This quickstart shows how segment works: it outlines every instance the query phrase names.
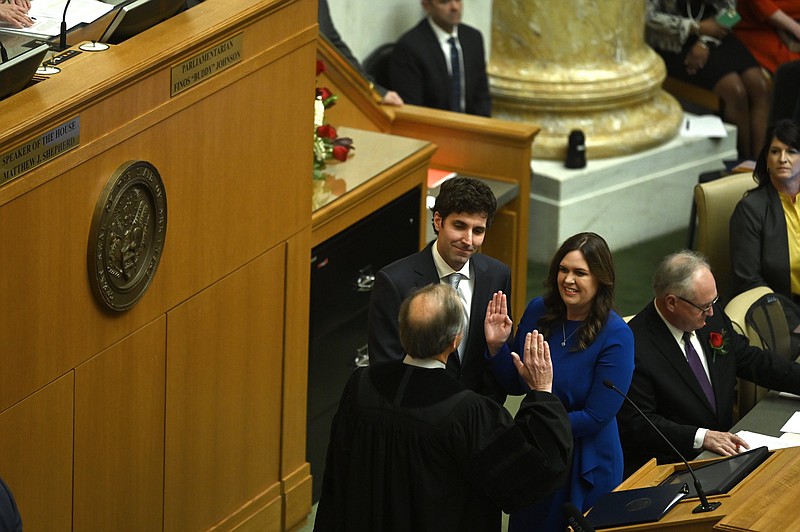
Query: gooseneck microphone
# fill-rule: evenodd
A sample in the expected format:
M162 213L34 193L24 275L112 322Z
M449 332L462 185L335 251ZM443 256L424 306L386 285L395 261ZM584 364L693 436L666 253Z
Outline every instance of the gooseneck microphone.
M67 9L71 1L72 0L67 0L65 4L63 15L60 28L60 38L58 51L63 51L67 49L67 44L66 40L67 36L67 26L66 21Z
M693 513L700 513L713 511L721 505L721 502L709 502L703 489L691 466L681 453L675 447L670 441L658 428L627 395L620 390L608 379L604 379L603 383L606 387L615 391L631 404L635 409L650 425L669 446L674 452L683 462L693 479L694 486L700 500L700 504L693 510Z
M594 527L590 524L588 520L574 504L570 502L566 502L562 508L563 512L567 519L568 525L572 528L573 532L595 532Z

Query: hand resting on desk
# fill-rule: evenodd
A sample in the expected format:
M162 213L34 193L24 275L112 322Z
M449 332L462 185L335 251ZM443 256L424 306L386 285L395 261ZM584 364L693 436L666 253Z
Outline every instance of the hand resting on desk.
M30 8L30 2L27 0L12 0L11 2L0 4L0 21L12 27L17 28L29 27L33 24L33 20L27 14Z
M708 430L704 438L703 445L704 449L718 454L724 456L731 456L737 454L743 449L750 449L749 445L745 440L738 436L729 432L721 432Z

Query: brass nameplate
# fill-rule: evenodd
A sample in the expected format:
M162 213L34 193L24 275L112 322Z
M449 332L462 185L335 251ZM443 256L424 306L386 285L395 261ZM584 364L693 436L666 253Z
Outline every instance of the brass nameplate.
M171 70L171 97L211 77L221 71L241 61L242 53L243 34L241 33L232 38L202 52L188 60L175 66Z
M0 186L20 176L80 145L80 118L77 117L18 147L4 153L0 157Z

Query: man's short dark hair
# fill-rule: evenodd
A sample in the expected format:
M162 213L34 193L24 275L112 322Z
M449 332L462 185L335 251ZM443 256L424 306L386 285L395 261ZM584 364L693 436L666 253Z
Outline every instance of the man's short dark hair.
M421 288L413 293L402 302L399 314L399 332L400 340L406 354L417 359L429 358L445 352L463 330L466 319L463 305L455 290L448 284L432 284Z
M461 213L485 215L487 219L486 226L491 227L497 207L497 202L493 193L487 184L479 179L463 176L457 176L445 181L440 187L440 191L431 210L434 213L438 212L443 221L451 213Z

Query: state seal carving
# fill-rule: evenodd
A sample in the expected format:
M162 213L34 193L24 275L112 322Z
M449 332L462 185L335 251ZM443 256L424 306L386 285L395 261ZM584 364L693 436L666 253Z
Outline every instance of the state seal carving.
M106 184L96 205L90 230L88 256L91 286L100 303L110 310L122 312L130 308L143 296L153 279L162 254L166 236L167 218L167 205L165 191L159 172L151 163L144 161L127 161L116 170Z

